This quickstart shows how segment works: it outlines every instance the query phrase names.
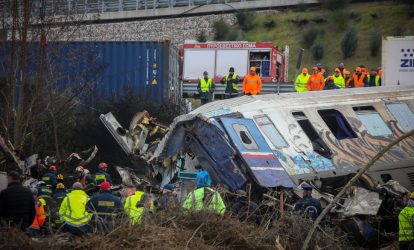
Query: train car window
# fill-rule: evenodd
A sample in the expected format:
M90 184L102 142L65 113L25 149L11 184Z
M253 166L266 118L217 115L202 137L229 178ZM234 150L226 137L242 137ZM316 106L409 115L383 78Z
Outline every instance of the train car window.
M272 122L267 116L255 116L254 119L255 120L257 124L266 136L267 136L274 146L279 148L286 147L288 146L286 142L282 136Z
M324 141L322 140L317 132L306 116L303 112L292 112L292 114L298 123L299 125L311 141L314 151L326 158L331 159L332 155L331 151Z
M406 103L395 103L391 104L386 104L387 107L397 121L399 125L404 132L408 132L414 129L414 114L412 110L410 109Z
M342 113L337 110L333 109L329 109L327 110L318 110L319 114L333 134L338 140L349 139L357 138L357 136L345 118L342 114Z
M380 115L375 109L373 106L363 106L359 107L352 107L355 112L357 116L364 126L369 134L373 136L387 136L392 135L392 132L388 127Z
M232 125L233 128L239 138L240 141L246 149L251 150L257 150L259 149L257 144L251 134L247 127L244 125L235 123L235 124Z

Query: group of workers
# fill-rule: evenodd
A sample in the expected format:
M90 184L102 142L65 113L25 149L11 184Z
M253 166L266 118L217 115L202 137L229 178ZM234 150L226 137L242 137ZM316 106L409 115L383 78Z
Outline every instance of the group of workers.
M250 67L249 73L244 77L242 85L242 93L245 95L255 95L260 94L262 87L262 81L255 67ZM239 86L240 78L235 72L234 68L232 66L227 74L221 79L220 83L225 85L225 99L233 98L239 96ZM209 72L205 71L199 81L197 89L200 95L201 104L205 104L211 101L215 89L215 85L212 78L210 78L208 73Z
M301 74L298 75L295 82L295 88L296 92L318 91L322 90L350 88L373 87L381 85L382 71L381 67L377 69L373 68L370 70L363 65L356 67L352 75L350 71L346 69L344 63L340 63L337 68L335 68L333 75L328 75L326 71L320 63L312 67L312 74L309 73L307 68L303 68Z
M36 188L24 187L21 183L21 176L17 171L12 171L7 174L8 187L0 193L0 220L4 220L10 225L17 225L31 237L36 237L51 229L70 233L74 235L81 236L94 232L107 232L125 216L131 224L140 224L147 215L159 210L170 209L180 204L173 184L165 184L156 200L148 187L140 184L132 189L136 191L125 197L121 192L117 196L111 190L111 179L106 170L109 166L105 163L100 163L98 171L93 175L83 167L77 167L78 179L70 188L66 190L61 173L57 175L57 166L49 166L49 172L43 175ZM211 187L211 179L206 171L199 171L196 177L197 188L191 192L181 205L185 211L196 212L202 210L206 210L215 214L223 215L226 209L224 202L220 194ZM89 188L92 186L98 189Z

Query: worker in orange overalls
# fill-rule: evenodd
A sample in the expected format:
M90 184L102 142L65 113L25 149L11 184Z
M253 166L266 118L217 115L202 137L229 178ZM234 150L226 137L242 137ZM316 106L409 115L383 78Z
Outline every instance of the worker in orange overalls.
M323 76L320 74L319 69L317 66L312 67L313 73L310 77L307 83L307 87L309 91L319 91L324 89L325 83Z
M35 217L31 225L27 230L27 234L32 237L38 236L40 232L40 228L45 224L46 219L46 215L44 207L38 196L37 198L38 192L37 188L32 188L31 190L35 198L35 210L36 212Z
M355 88L366 87L368 86L368 81L367 77L363 72L361 67L356 67L355 72L353 75L349 84L351 88Z
M243 87L242 85L243 94L248 95L255 95L260 94L260 92L262 88L262 82L260 76L259 77L256 73L256 68L254 67L250 67L250 70L248 75L246 75L243 81Z

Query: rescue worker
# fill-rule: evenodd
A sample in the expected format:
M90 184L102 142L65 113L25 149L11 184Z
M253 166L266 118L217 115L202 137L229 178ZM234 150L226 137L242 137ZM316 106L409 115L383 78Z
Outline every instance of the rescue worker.
M162 209L168 210L177 206L178 203L177 194L174 189L174 185L169 183L169 184L164 185L161 196L159 199L159 208Z
M209 72L205 71L204 70L203 77L201 77L198 84L197 89L200 95L201 105L205 104L211 101L212 96L215 89L215 86L211 78L209 78L208 73Z
M307 68L303 68L302 71L302 73L297 76L295 83L295 88L296 92L306 92L308 91L307 84L308 81L310 76L308 73L308 69Z
M53 195L53 199L60 205L62 201L67 194L65 186L63 183L58 183L56 187L55 193Z
M79 182L85 187L93 183L93 180L91 176L90 171L82 166L78 166L75 170L78 175L78 182Z
M42 179L41 180L46 183L46 185L52 188L52 190L54 190L57 184L57 179L56 175L57 167L53 165L49 167L49 171L43 175Z
M51 221L53 222L56 227L60 227L62 223L61 219L60 221L59 210L61 205L64 198L66 197L67 193L66 189L63 183L58 183L56 187L55 194L54 192L53 199L53 204L54 206L51 213L52 215Z
M113 222L113 219L122 211L123 207L121 200L110 192L111 186L109 182L105 181L100 184L100 192L88 201L87 205L87 210L91 213L93 213L93 220L100 231L108 232L109 223Z
M260 94L262 87L262 82L260 76L259 77L256 73L256 68L254 67L250 67L250 69L249 74L245 76L242 87L244 96L245 95L255 95Z
M37 198L38 192L39 191L35 188L30 188L31 192L32 192L35 199L35 206L36 214L34 219L31 225L27 230L27 234L31 237L34 237L40 234L40 229L45 223L46 219L46 215L44 207L38 196Z
M53 197L53 191L50 186L47 185L46 182L42 181L39 181L38 184L38 193L39 197L45 198L45 197L49 198Z
M302 186L303 192L303 197L297 201L297 202L294 206L293 212L301 212L305 214L307 216L314 220L319 216L322 211L322 209L321 204L319 200L314 198L311 196L312 190L312 186L306 183L305 182Z
M378 67L377 69L378 75L381 79L382 78L382 74L383 70L382 72L382 67Z
M218 215L224 215L226 207L220 194L216 191L210 187L211 181L209 174L205 171L201 171L197 173L196 178L197 189L191 192L187 197L182 205L184 209L191 212L208 211L214 213Z
M345 69L345 66L343 62L341 62L338 66L338 68L340 71L341 76L344 78L345 77L344 73Z
M233 98L238 96L238 84L240 80L238 75L233 72L235 72L233 67L232 66L229 70L229 73L225 75L221 81L221 83L225 85L225 99Z
M344 79L346 88L349 88L350 86L351 77L350 76L350 71L346 70L344 70Z
M405 208L401 210L398 217L399 223L399 249L402 250L414 249L414 223L413 219L414 215L414 192L412 193L411 193L406 206Z
M325 85L323 76L320 74L319 69L317 66L313 66L315 67L312 67L313 74L309 77L307 84L307 89L310 91L319 91L324 89L324 85Z
M141 224L143 217L146 212L153 212L154 210L154 204L150 196L150 195L145 194L143 185L137 185L136 190L136 192L125 200L124 209L125 213L129 216L130 222L132 225L137 224Z
M107 181L105 182L109 182L112 186L112 182L110 176L107 172L108 165L106 163L102 162L100 162L98 168L100 169L94 174L93 179L94 181L97 186L100 186L101 183Z
M369 79L367 79L368 83L368 86L371 87L381 86L381 80L377 73L377 71L376 69L372 69L371 68L370 73L367 78Z
M59 212L60 218L63 223L63 231L71 233L78 236L82 236L92 232L91 227L89 224L92 215L88 213L86 209L86 205L89 200L88 196L82 189L83 187L81 183L75 182L72 187L72 191L64 198L60 207Z
M12 171L7 173L7 188L0 192L0 219L10 225L16 225L20 226L21 230L23 231L32 224L36 213L35 208L35 204L34 200L33 195L30 190L22 186L20 180L20 175L17 171Z
M64 181L64 176L62 174L58 174L57 177L57 184L62 183L63 185Z
M357 88L364 87L368 86L368 83L366 75L363 73L361 67L356 67L355 72L352 77L349 86L352 88Z
M333 88L344 89L345 87L345 81L341 74L341 72L339 68L335 68L334 73L332 76L333 82L333 83L336 87Z

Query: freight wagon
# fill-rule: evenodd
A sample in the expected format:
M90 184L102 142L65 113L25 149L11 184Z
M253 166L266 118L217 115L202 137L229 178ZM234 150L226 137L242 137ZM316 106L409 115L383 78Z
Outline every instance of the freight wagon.
M168 99L178 102L179 96L179 74L180 60L178 51L168 42L145 42L139 41L117 42L93 41L70 41L68 42L51 42L45 45L46 51L45 61L47 61L48 69L52 71L56 81L60 87L69 86L76 89L88 87L92 89L95 94L103 98L113 96L118 97L124 93L136 93L152 99L160 101ZM28 74L33 76L39 71L40 53L40 44L36 42L28 44L28 66L26 70ZM10 64L11 42L2 42L0 46L0 75L10 74ZM19 77L16 73L16 81L19 82Z

